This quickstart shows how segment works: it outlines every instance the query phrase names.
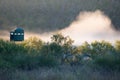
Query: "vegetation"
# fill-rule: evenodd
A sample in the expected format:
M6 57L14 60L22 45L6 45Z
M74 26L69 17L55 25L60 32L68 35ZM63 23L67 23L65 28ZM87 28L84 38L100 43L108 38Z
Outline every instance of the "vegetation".
M11 73L10 73L9 69L5 75L4 73L1 77L0 75L1 79L2 80L118 80L120 79L119 75L120 77L120 72L116 71L112 71L106 72L108 71L102 71L92 70L88 67L74 66L61 66L58 68L40 68L36 70L27 71L23 70L18 70L14 71ZM3 72L5 72L4 70Z
M43 73L42 74L38 74L39 78L34 80L42 79L43 78L43 80L67 80L65 79L77 80L80 78L83 80L88 80L85 78L85 74L91 78L90 80L94 80L92 79L95 78L95 80L103 79L103 80L109 79L110 75L114 72L116 74L120 72L120 41L116 41L114 45L114 47L111 43L104 41L97 41L90 43L86 42L82 44L79 46L73 46L72 44L74 41L68 36L63 36L61 33L57 33L51 37L51 42L46 43L39 39L35 37L32 37L27 40L24 41L19 43L17 42L13 42L5 41L1 39L0 42L0 79L7 80L16 80L16 77L21 77L18 79L23 80L29 80L31 76L36 77L36 70L37 70L41 72L41 69L47 69L46 72L50 69L54 72L49 71L52 73L46 73L46 78L41 76L45 74L42 70ZM35 73L34 75L28 76L26 76L30 73L25 71L29 71ZM102 77L101 73L107 73L107 78L105 79L103 75ZM90 75L89 71L90 71L94 74L96 74L96 76L94 76ZM83 77L80 75L82 75L81 71L84 70L85 72ZM115 75L113 76L118 78L116 79L119 79L119 77ZM63 71L61 71L65 69L66 70L65 74ZM48 76L51 76L50 79L47 79ZM113 80L116 78L113 78L109 80ZM7 76L7 78L3 77L6 76ZM68 70L72 70L71 72ZM108 72L109 72L110 72L109 75ZM98 70L98 74L97 72Z

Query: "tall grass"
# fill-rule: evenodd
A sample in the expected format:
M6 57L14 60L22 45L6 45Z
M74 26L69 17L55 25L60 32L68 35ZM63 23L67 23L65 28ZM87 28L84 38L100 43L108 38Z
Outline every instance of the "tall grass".
M40 68L36 70L28 71L18 70L13 73L13 75L12 80L118 80L120 79L119 75L120 77L120 72L115 71L107 72L103 72L96 70L94 70L86 66L73 66L75 67L67 66L59 66L59 68Z

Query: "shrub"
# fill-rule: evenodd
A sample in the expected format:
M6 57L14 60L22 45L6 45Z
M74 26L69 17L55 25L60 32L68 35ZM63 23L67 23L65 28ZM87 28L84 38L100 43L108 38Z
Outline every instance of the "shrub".
M60 62L63 55L63 50L61 46L55 43L51 43L49 44L43 45L40 51L40 55L42 55L42 57L48 56L46 57L52 57L58 60L55 61L59 61L58 64Z
M50 54L48 55L41 55L39 59L40 62L39 63L40 66L53 67L58 65L59 63L56 57Z
M25 47L25 49L26 47L29 52L35 51L33 52L39 52L41 48L43 45L43 41L40 39L36 37L31 37L29 38L23 42L22 43L21 45Z
M27 47L26 49L22 44L17 44L13 42L11 42L0 40L0 67L3 68L24 68L29 69L27 68L32 68L37 60L35 62L35 56L34 55L36 54L32 53L28 53Z
M101 68L107 69L110 70L108 69L113 70L117 69L120 70L120 55L114 54L103 54L105 55L97 56L96 55L95 61L94 59L96 66L102 67Z

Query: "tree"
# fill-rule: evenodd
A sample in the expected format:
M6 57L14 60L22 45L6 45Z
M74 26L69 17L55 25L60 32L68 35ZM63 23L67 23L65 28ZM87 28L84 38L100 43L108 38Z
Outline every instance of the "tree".
M84 54L89 54L91 50L91 46L88 42L84 42L81 46L78 47L81 53Z
M112 44L108 42L104 41L98 42L99 41L94 41L96 42L91 43L91 49L93 54L101 54L110 53L114 53L115 51L114 45L113 47Z
M113 45L112 47L112 44L108 42L104 41L98 42L100 41L94 41L96 42L92 42L90 45L88 42L86 42L82 45L78 48L80 48L80 52L83 54L86 54L94 58L94 57L106 54L114 54L115 53L115 49Z
M35 49L33 50L39 51L41 48L43 44L43 41L40 39L36 37L30 37L30 38L26 40L21 44L25 46L24 47L30 48L28 49L30 50Z
M52 42L62 46L63 48L64 53L73 52L71 51L72 47L72 43L75 42L68 36L64 36L60 33L58 33L54 35L51 37Z
M115 43L115 49L118 51L116 52L120 52L120 41L118 39Z
M61 33L58 33L56 34L51 37L51 41L54 43L58 44L59 45L63 45L64 44L66 39L65 38Z

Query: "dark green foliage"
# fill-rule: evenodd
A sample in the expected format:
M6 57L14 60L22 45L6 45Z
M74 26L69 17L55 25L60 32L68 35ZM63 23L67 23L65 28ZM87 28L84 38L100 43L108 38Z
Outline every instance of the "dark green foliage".
M51 43L50 44L49 43L43 46L42 47L40 51L40 53L42 57L41 58L43 59L42 62L44 62L45 59L45 63L47 59L48 64L53 64L54 63L56 65L56 64L60 64L61 63L61 59L63 55L63 49L62 48L61 45L59 45L55 43ZM52 62L51 60L53 60ZM55 61L56 63L54 63ZM52 58L54 58L52 59ZM50 59L50 60L49 59ZM53 63L52 63L53 62Z
M15 68L29 70L41 67L50 67L57 66L62 64L73 65L78 65L82 64L83 65L94 66L95 68L99 67L104 69L115 69L120 70L120 58L119 41L116 42L115 46L112 46L111 43L104 41L97 42L99 41L97 41L90 43L85 42L85 43L80 46L74 46L72 45L73 41L69 36L65 37L61 34L56 34L52 36L52 42L50 43L45 43L41 40L35 37L32 37L25 41L20 43L12 42L1 40L0 41L0 68L9 68Z
M21 43L10 42L1 40L0 41L0 68L13 68L26 69L30 70L31 69L37 68L41 66L47 66L49 67L57 65L59 63L56 61L60 60L57 58L60 54L61 48L62 47L56 44L52 43L50 45L43 45L43 42L37 38L33 37L35 38L31 38ZM46 46L49 48L49 55L46 50L47 50Z
M44 45L41 47L40 53L43 54L47 54L45 55L50 54L56 56L60 56L62 53L62 47L59 45L55 43L52 43Z
M39 65L43 67L47 66L48 67L53 67L59 65L57 64L61 64L57 61L60 59L56 59L58 58L50 54L47 55L41 55L39 59Z
M106 70L120 70L120 55L116 54L112 55L114 54L103 54L105 55L97 56L96 57L94 60L95 61L94 64L96 64L97 67L101 67L105 69Z
M74 41L68 36L64 36L60 33L58 33L54 35L51 37L52 42L58 44L56 45L60 45L62 47L63 51L64 54L68 53L72 53L72 45Z
M82 45L78 47L79 51L81 55L80 59L80 63L82 60L82 63L86 64L90 64L90 66L94 66L94 68L99 68L111 70L111 69L114 70L119 70L120 68L120 61L119 48L119 44L117 41L115 48L114 45L113 47L111 43L104 41L100 41L102 42L94 41L96 42L88 43L86 42ZM87 56L85 55L89 56L87 62L83 59Z
M19 53L26 52L27 50L24 48L25 47L19 44L18 45L13 42L3 41L3 40L0 40L0 54L4 53L3 54L12 54L12 53L14 54L19 52ZM16 52L14 53L14 52Z
M17 44L13 42L11 42L0 40L0 50L1 48L0 53L0 66L4 68L8 67L6 68L19 67L20 65L24 65L25 62L29 61L28 60L26 56L30 56L28 54L27 48L23 48L25 47L20 44ZM23 63L18 62L20 61L23 62Z
M101 42L96 41L92 43L91 42L91 47L94 55L95 54L99 54L110 53L114 53L115 52L115 48L111 45L111 43L105 41L101 41Z
M51 43L49 46L49 53L52 53L50 54L55 56L58 57L62 56L62 46L59 45L55 43Z
M90 44L86 42L81 46L79 47L81 51L81 53L86 54L92 55L90 56L92 57L96 57L96 55L101 55L108 54L112 54L116 53L116 51L114 47L114 46L111 45L111 43L105 41L101 41L101 42L96 41L94 42L93 42Z

